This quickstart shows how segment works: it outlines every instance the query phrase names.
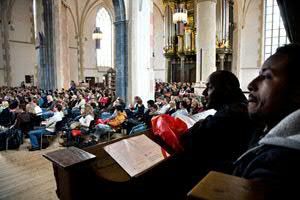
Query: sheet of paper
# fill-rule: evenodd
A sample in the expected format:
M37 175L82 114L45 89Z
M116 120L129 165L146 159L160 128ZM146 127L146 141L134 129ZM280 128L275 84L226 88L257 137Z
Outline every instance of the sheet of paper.
M186 126L187 124L188 129L192 127L196 122L195 120L188 116L182 115L180 114L175 117L178 118L185 122Z
M164 159L170 155L157 144L151 140L151 139L144 135L137 136L122 140L108 145L104 147L105 151L129 174L132 177L140 173L156 164Z
M191 117L195 122L199 122L197 121L204 119L208 116L210 115L214 115L216 112L217 111L213 109L209 109L209 110L204 111L191 116Z
M216 112L216 110L212 109L205 111L195 114L191 116L187 116L183 115L180 114L175 117L182 119L181 120L185 122L189 130L196 122L198 122L200 120L204 119L208 116L210 115L214 115Z

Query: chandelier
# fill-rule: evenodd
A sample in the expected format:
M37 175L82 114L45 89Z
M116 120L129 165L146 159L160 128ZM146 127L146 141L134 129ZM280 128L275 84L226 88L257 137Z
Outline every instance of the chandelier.
M103 38L103 34L101 30L100 31L100 27L96 27L96 28L93 33L92 36L93 40L101 40Z
M187 9L184 8L184 5L180 4L182 5L179 5L179 7L175 9L175 11L173 15L173 23L175 24L179 23L183 23L186 24L187 22L188 16Z

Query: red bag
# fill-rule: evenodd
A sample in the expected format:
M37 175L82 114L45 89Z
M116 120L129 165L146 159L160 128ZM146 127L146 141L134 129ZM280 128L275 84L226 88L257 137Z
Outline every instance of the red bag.
M73 130L71 131L72 135L72 136L76 136L81 135L81 131L79 130Z
M151 121L152 125L154 134L159 136L171 147L176 151L181 151L184 149L183 148L180 144L179 139L188 129L187 125L183 121L178 118L174 118L169 115L165 114L154 117Z
M106 124L111 120L107 119L105 120L101 119L97 119L95 123L96 125L101 124Z

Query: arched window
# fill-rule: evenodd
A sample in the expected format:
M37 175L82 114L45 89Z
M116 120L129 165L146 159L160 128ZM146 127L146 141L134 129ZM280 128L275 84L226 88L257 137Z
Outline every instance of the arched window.
M282 19L280 15L279 6L278 8L277 0L265 0L265 11L264 40L264 60L265 60L271 55L275 53L277 48L286 44L290 43L285 30Z
M96 18L96 27L99 27L103 34L103 37L99 44L101 45L96 45L96 52L97 66L104 67L112 67L112 21L108 11L104 8L103 7L98 10Z

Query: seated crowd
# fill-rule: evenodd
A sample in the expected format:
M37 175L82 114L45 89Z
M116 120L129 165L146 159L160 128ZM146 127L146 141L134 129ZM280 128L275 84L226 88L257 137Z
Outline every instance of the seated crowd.
M86 142L96 143L107 139L108 133L118 133L122 132L129 135L151 128L151 121L152 117L162 114L167 114L174 116L179 114L186 115L192 115L203 111L203 107L199 97L196 97L192 92L190 84L186 83L173 83L171 88L167 83L156 83L157 92L155 97L156 101L151 99L147 101L147 106L145 107L142 100L139 96L134 97L134 102L127 106L121 97L113 97L114 93L110 90L97 88L77 88L73 81L69 90L43 90L32 87L18 87L14 88L4 87L0 87L0 125L3 132L8 128L20 130L20 133L25 137L29 137L31 144L28 148L32 151L40 148L39 139L43 134L56 134L56 122L63 121L60 125L64 127L65 138L68 140L62 145L78 145L82 142L76 136L81 135L88 136ZM170 95L170 87L173 93Z

